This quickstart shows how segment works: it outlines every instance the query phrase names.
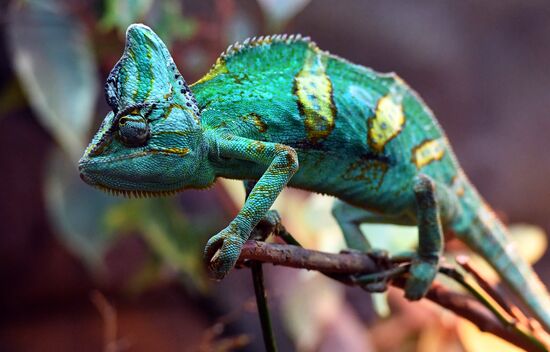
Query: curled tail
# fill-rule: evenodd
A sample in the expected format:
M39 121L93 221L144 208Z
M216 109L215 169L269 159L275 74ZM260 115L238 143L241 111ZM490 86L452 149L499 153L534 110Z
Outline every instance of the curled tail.
M469 225L459 236L468 246L484 257L499 274L503 280L509 285L522 301L540 321L546 329L550 332L550 296L546 288L530 265L520 256L512 242L506 228L487 205L476 195L479 200L477 210Z

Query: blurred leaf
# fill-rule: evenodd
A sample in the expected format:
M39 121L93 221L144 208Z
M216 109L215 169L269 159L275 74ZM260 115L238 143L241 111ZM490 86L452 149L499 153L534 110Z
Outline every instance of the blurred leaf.
M109 231L115 233L123 231L139 232L162 261L174 270L185 273L192 281L193 286L202 289L206 288L205 274L202 262L202 250L204 231L196 231L190 224L178 206L175 198L152 198L120 203L107 214L105 221L106 226Z
M26 101L20 86L15 78L9 81L0 92L0 117L3 116L12 111L26 106Z
M55 149L49 159L45 179L45 198L47 211L56 234L67 247L78 256L92 269L101 268L103 256L114 239L105 226L105 217L113 205L125 202L125 199L110 196L85 184L78 176L75 164L71 162L61 150Z
M388 301L388 297L387 292L383 292L381 293L371 293L371 298L373 305L373 307L378 316L385 318L389 317L391 313L391 310Z
M548 246L548 240L545 231L541 228L537 226L528 224L510 224L509 230L513 240L517 246L520 255L532 264L538 261L544 254Z
M373 248L386 250L392 255L413 250L418 246L418 229L414 226L404 226L385 224L362 224L360 227L362 232L366 235Z
M105 29L108 30L116 27L119 31L124 32L129 25L143 18L150 8L153 3L153 0L105 0L104 4L105 6L105 12L99 24Z
M220 178L216 181L219 182L235 205L236 207L240 208L243 204L245 197L245 190L242 181L238 180Z
M543 229L534 225L522 224L511 224L509 228L511 236L511 240L518 250L519 254L531 264L540 259L546 250L547 246L547 238ZM500 277L492 267L479 255L471 251L469 254L471 264L482 276L485 280L492 284L496 284L500 281ZM453 258L457 255L455 253L451 255Z
M228 20L230 20L224 33L226 37L229 44L244 40L247 38L251 37L257 32L256 27L252 19L248 13L244 11L237 10L233 16Z
M484 352L488 351L509 352L519 352L523 350L491 334L487 333L481 332L478 327L469 321L464 319L460 319L457 325L458 334L465 350L469 352Z
M302 10L311 0L257 0L266 17L271 30L276 31L280 30L288 21Z
M132 273L127 279L125 287L128 293L134 296L139 294L150 288L160 281L162 280L162 264L159 259L160 258L150 257L148 261L143 264L141 268Z
M194 18L184 16L182 11L181 2L173 0L167 0L158 3L159 10L152 13L148 17L156 32L166 43L171 43L175 40L187 40L197 32L198 24Z
M432 318L430 322L421 328L418 332L418 340L415 349L416 351L429 352L438 352L442 351L449 352L464 352L464 348L456 330L459 318L452 316L450 312L446 312L438 307L433 306L433 308L439 310L439 314ZM427 311L424 313L429 316L430 312Z
M299 281L293 283L289 290L285 290L282 305L282 314L283 320L293 341L296 343L296 350L301 351L313 351L322 339L328 322L334 319L342 308L344 293L342 286L316 273L302 272Z
M191 37L195 34L198 27L197 21L193 18L183 16L181 2L174 0L157 1L147 0L125 0L121 1L113 0L105 0L105 12L101 20L100 25L104 30L109 30L116 28L119 32L124 33L129 25L136 22L143 22L153 27L155 31L169 46L176 39L185 40Z
M92 52L89 38L82 24L64 8L61 0L29 0L27 1L13 1L7 25L8 36L11 46L11 59L28 100L43 124L73 160L77 160L84 149L93 114L99 86L94 58Z

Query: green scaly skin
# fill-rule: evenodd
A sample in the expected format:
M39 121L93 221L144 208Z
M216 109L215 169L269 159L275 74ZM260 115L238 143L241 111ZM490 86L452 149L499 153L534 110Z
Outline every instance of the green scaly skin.
M550 327L550 298L544 286L530 267L517 253L507 238L507 231L476 191L460 168L444 134L431 112L413 90L394 74L381 74L322 51L312 42L299 36L274 36L249 40L229 48L204 77L189 88L177 69L166 47L154 32L145 25L129 26L124 54L110 74L105 89L107 100L113 111L108 114L80 161L80 175L87 183L113 192L140 195L168 194L188 188L207 188L219 177L256 181L241 211L227 227L211 238L206 247L205 256L215 277L222 278L231 270L252 230L269 209L280 192L287 185L337 197L333 212L343 231L348 247L368 251L370 247L358 226L366 222L418 225L419 230L419 248L414 258L405 292L408 299L421 299L433 281L442 249L443 229L448 229L488 260L546 327Z

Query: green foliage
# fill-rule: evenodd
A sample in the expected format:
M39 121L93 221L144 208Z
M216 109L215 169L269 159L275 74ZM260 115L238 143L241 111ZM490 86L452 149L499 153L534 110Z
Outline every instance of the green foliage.
M26 101L21 90L21 88L17 80L14 79L7 83L4 87L0 92L0 117L1 117L8 113L13 111L26 105Z
M138 22L144 22L154 27L157 34L164 40L168 42L178 39L184 40L188 39L194 35L198 27L197 22L194 18L184 16L181 4L178 0L169 0L158 2L151 0L104 0L105 12L99 24L102 29L109 30L116 28L119 32L124 33L130 24Z
M99 24L106 29L110 29L115 27L120 31L124 31L131 24L139 20L143 19L145 15L150 9L153 4L153 0L104 0L105 11L104 15Z
M285 26L289 20L295 16L306 7L310 0L257 0L264 13L270 31L277 32Z
M135 200L119 203L112 207L104 219L107 230L111 233L132 232L140 233L151 248L163 263L178 272L185 273L195 287L202 289L206 288L205 276L200 254L204 244L202 240L207 234L204 228L198 229L191 224L179 208L174 198L153 198Z
M29 102L44 126L63 148L73 161L78 160L85 145L86 137L89 131L99 90L99 82L96 64L92 51L91 42L82 23L69 13L60 1L54 0L15 1L10 11L7 32L12 51L12 61L19 80Z
M181 7L181 2L174 0L167 0L169 1L164 1L159 4L159 8L158 15L152 18L152 22L157 30L156 31L163 40L170 42L177 40L186 40L192 37L198 31L198 23L194 18L185 16L183 15L183 11Z

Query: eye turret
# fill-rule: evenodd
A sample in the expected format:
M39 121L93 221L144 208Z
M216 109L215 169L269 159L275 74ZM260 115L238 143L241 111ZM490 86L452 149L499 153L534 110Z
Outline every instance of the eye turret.
M148 123L144 118L138 115L127 115L120 118L118 122L118 134L122 143L128 147L137 147L144 146L147 142L150 137L150 131Z

